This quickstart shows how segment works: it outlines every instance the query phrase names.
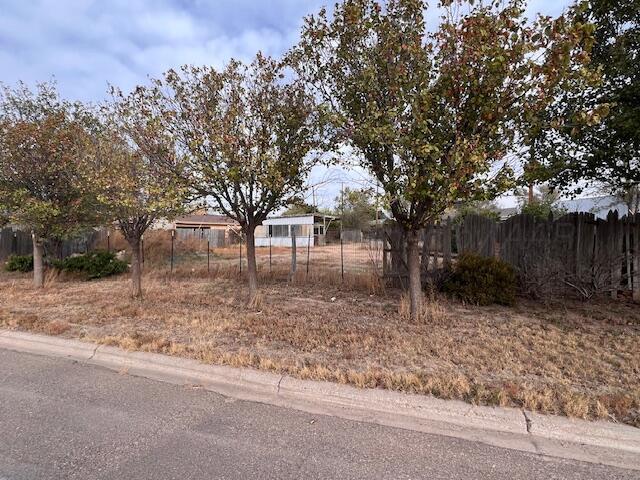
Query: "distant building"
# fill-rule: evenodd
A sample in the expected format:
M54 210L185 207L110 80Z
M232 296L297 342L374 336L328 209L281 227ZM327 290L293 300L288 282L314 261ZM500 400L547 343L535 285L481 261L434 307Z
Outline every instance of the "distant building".
M325 245L326 233L329 226L337 217L317 213L311 214L273 217L269 218L256 228L255 241L255 246L273 246L292 247L292 237L295 233L297 247L301 246L306 247L307 245L314 246Z
M614 196L595 196L589 197L566 200L558 200L553 204L556 208L564 211L567 213L574 213L578 212L591 213L597 218L606 219L609 211L617 211L620 218L628 213L628 206L618 198ZM521 207L508 207L499 209L500 219L504 220L521 212Z
M224 215L196 214L177 217L171 226L176 229L210 229L227 230L232 228L237 229L239 226L238 222Z
M628 206L618 198L614 196L599 196L595 197L580 198L569 200L563 200L556 202L555 206L567 211L567 213L580 212L586 212L594 214L597 218L606 219L608 212L612 210L617 212L620 218L628 213Z
M505 207L507 208L502 208L498 210L498 213L500 217L500 220L506 220L506 219L519 213L521 208L517 207Z
M170 221L163 219L156 222L153 227L155 229L174 230L178 239L199 239L203 241L208 239L212 247L222 247L232 243L237 243L240 238L240 227L238 222L224 215L208 214L204 212L182 216Z

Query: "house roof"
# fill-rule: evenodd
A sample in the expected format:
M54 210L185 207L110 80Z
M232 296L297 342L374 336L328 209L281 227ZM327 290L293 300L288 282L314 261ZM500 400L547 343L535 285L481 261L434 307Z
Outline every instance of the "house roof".
M307 218L309 217L331 219L338 219L338 217L331 215L316 212L316 213L301 214L285 215L271 216L267 218L267 220L280 219L286 218L290 219L299 218Z
M620 216L625 216L628 212L628 208L621 200L613 196L596 196L592 197L585 197L566 200L555 201L554 206L560 209L564 210L568 213L581 212L593 213L596 217L604 219L610 210L617 210ZM500 218L503 220L520 212L521 207L508 207L499 209Z
M612 210L617 210L620 216L625 216L628 212L628 206L618 198L614 196L599 196L595 197L587 197L557 201L555 205L570 212L587 212L592 213L599 218L606 218L609 211Z
M237 225L238 222L224 215L188 215L176 218L175 222L176 226L186 226L193 227L217 225Z

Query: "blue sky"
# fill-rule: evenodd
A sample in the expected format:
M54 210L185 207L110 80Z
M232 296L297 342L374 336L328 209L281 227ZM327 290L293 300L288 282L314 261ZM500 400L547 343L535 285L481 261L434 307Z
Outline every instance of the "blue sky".
M158 76L167 69L186 64L223 66L231 57L249 61L259 49L269 55L280 55L297 42L304 15L317 12L323 4L332 5L335 0L32 0L0 0L0 82L11 85L22 79L30 85L55 78L61 93L66 98L87 101L99 101L107 97L108 84L112 84L126 91L147 80L147 76ZM339 190L340 181L351 183L362 181L363 174L356 169L328 171L320 169L313 176L313 183L333 179L317 190L318 204L329 206ZM556 16L569 4L568 0L534 0L529 2L528 16L538 12ZM429 25L437 24L438 12L434 9L428 15Z

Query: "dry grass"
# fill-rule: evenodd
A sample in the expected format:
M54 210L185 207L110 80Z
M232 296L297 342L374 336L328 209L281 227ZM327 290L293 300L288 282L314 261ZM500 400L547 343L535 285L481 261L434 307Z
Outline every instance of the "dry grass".
M310 266L310 274L325 275L329 272L333 276L341 276L342 265L347 274L356 273L360 275L374 269L382 269L382 249L380 244L359 243L333 244L312 247L308 251L306 246L298 246L297 253L298 273L303 272L306 277L307 262ZM169 267L171 255L171 232L167 230L148 230L144 237L144 258L149 267ZM179 235L174 239L174 266L183 265L192 266L199 263L201 269L207 265L207 243L205 238L191 237L185 238ZM262 270L288 271L291 264L291 247L256 247L256 260ZM238 269L241 248L244 268L246 268L246 245L237 243L222 247L210 247L210 261L213 268L229 268ZM124 250L130 254L130 248L119 230L111 233L109 248L113 251ZM107 249L107 242L105 237L94 246L99 249Z
M146 273L144 281L145 300L130 300L127 278L87 282L52 280L43 294L32 288L28 276L0 274L0 324L10 328L30 330L99 342L134 350L153 351L199 359L204 362L249 367L291 374L297 377L332 381L370 388L377 387L465 400L477 404L512 406L582 418L606 418L640 426L640 315L636 306L622 303L543 305L525 302L514 308L464 306L430 294L419 322L407 320L407 300L394 291L382 292L371 278L348 276L343 285L339 274L309 275L301 270L291 282L286 281L286 270L261 274L261 296L254 305L247 307L248 294L233 268L218 267L212 275L201 269L178 268L170 277L165 270Z

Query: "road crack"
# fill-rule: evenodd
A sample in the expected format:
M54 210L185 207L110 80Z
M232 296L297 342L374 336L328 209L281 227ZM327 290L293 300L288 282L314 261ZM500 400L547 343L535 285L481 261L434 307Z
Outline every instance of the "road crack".
M523 408L522 412L525 419L527 433L531 434L531 431L533 424L532 420L529 417L524 409Z
M91 355L87 360L92 360L94 357L97 351L97 350L100 346L99 344L95 346Z

